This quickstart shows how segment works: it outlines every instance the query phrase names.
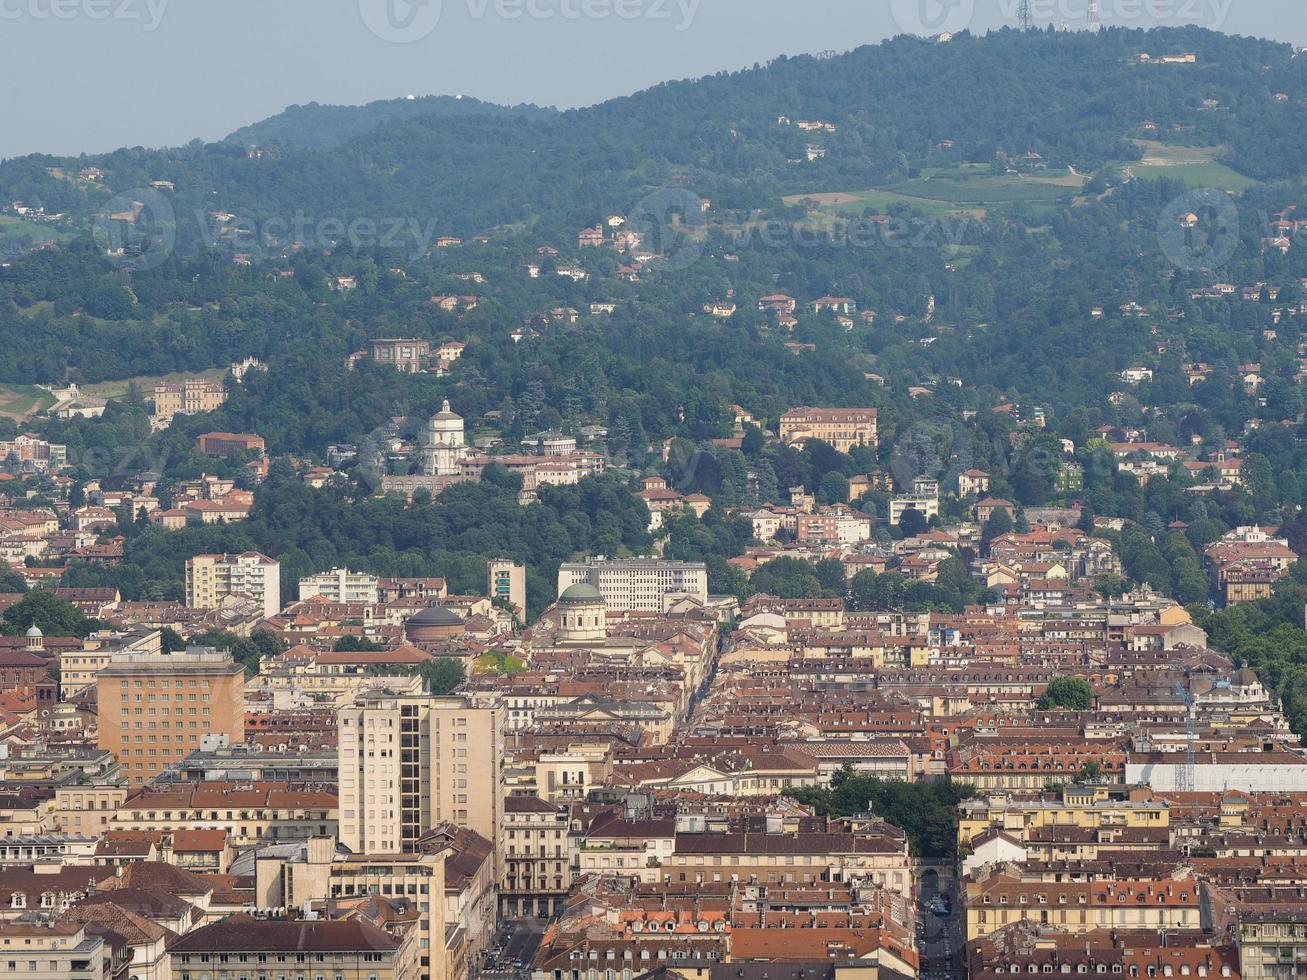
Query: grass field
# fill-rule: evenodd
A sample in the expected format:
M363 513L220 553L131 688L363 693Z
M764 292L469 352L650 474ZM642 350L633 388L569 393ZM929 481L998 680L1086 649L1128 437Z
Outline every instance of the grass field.
M55 399L48 391L29 385L3 384L0 388L0 416L20 421L38 412L46 410L54 404Z
M226 375L226 368L216 368L199 372L175 372L159 375L143 375L128 379L109 381L79 386L80 390L90 397L107 400L119 397L126 391L130 383L135 382L146 398L151 397L155 384L162 382L168 383L199 379L204 380L220 380Z
M786 196L785 203L793 205L809 200L822 210L848 215L860 214L867 209L883 211L894 205L905 205L931 217L947 215L983 216L988 210L1019 204L1050 205L1083 188L1085 179L1070 173L1045 172L1029 175L996 175L985 165L962 165L949 168L928 168L917 178L863 191L838 191Z
M57 241L65 241L75 236L73 232L35 223L8 215L0 215L0 247L7 250L35 248L47 243Z
M1239 191L1254 185L1258 182L1241 174L1215 159L1225 151L1223 147L1192 147L1168 145L1152 141L1134 140L1145 154L1141 162L1121 167L1122 171L1142 179L1168 178L1182 181L1190 186Z

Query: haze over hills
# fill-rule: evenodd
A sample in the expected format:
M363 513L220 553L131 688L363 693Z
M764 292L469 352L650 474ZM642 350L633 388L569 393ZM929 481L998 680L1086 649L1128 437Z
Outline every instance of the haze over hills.
M0 164L0 198L68 213L83 226L111 196L163 180L173 182L179 241L188 246L205 241L189 214L218 209L258 223L296 213L344 218L416 216L437 221L441 233L465 235L522 223L569 226L599 210L627 210L653 189L681 185L735 210L774 207L783 194L861 191L915 178L926 167L1037 155L1048 170L1088 174L1109 165L1135 163L1146 155L1134 138L1219 149L1219 161L1251 179L1278 179L1307 170L1307 104L1307 64L1287 45L1191 29L961 36L948 45L904 37L828 59L798 56L740 72L666 84L587 109L562 112L446 98L390 101L363 107L298 106L213 144L158 150L131 149L74 159L31 156ZM812 134L778 119L829 121L835 132ZM1194 65L1140 64L1181 51L1196 55ZM104 171L99 183L78 182L74 173L88 166Z
M480 588L488 557L521 552L539 597L563 559L649 548L649 512L627 475L665 469L679 493L711 499L703 521L675 518L665 556L709 562L710 590L741 595L759 586L734 564L751 546L755 529L740 513L801 486L827 504L850 500L851 479L872 487L855 502L880 521L915 474L995 473L987 492L1022 508L1081 506L1119 526L1126 575L1190 604L1210 594L1197 552L1236 527L1274 525L1307 554L1306 334L1307 62L1285 45L1197 30L1095 33L1000 33L939 43L906 37L832 58L787 58L753 70L667 84L592 108L562 112L435 98L356 107L301 106L213 144L72 158L33 156L0 164L0 225L10 257L0 276L0 426L28 429L82 461L76 479L124 483L144 468L175 481L245 473L244 462L201 453L207 433L255 434L270 458L340 466L326 487L310 488L286 465L258 490L250 521L164 533L127 519L124 564L75 570L68 585L115 585L132 598L178 595L187 555L262 550L298 573L350 565L395 575L444 574L458 590ZM412 508L375 494L446 399L482 447L517 451L559 431L600 448L620 475L581 479L541 509L521 508L513 474L498 473ZM1259 615L1288 636L1252 641L1236 613L1210 627L1285 696L1294 730L1307 733L1306 566ZM878 445L782 444L763 435L798 405L876 411ZM961 610L989 591L958 556L935 584L873 579L890 590L867 606ZM147 395L177 376L222 381L218 406L154 429ZM112 398L97 418L41 416L50 384ZM796 583L772 578L778 595L842 592L842 569L822 583L800 563ZM387 341L426 353L424 370L402 373L372 354ZM1240 481L1199 485L1231 452L1238 452ZM661 206L676 211L660 229L640 217ZM937 518L963 521L966 508L955 498ZM264 369L225 377L253 356Z

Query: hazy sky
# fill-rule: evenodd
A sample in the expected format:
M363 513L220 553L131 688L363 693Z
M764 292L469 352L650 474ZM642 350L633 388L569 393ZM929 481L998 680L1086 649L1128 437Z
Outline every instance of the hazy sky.
M0 129L0 158L28 152L95 152L122 146L179 144L194 138L214 139L298 102L357 103L409 94L467 94L498 102L527 102L564 107L590 104L665 80L746 67L784 53L844 50L902 32L923 33L968 26L977 31L1013 22L1018 0L416 0L233 0L0 0L0 74L6 89ZM1307 46L1306 0L1100 0L1102 22L1136 25L1198 23L1234 33L1265 35ZM1032 0L1038 22L1083 24L1087 0Z

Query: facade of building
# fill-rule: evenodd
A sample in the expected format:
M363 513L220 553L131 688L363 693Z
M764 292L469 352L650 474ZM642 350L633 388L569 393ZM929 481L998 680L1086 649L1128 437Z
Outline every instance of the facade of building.
M503 870L500 881L500 910L504 916L548 916L561 909L561 904L571 886L571 866L569 823L569 808L565 805L557 805L533 796L512 796L505 799L501 850Z
M499 706L477 707L465 697L397 694L373 690L337 712L341 842L355 852L412 853L423 834L438 823L447 822L473 830L489 841L499 841L502 812L502 783L504 712Z
M209 455L225 456L235 453L247 452L262 454L265 450L265 443L262 437L247 433L211 432L197 436L197 447L199 452Z
M524 565L505 559L499 559L488 562L488 595L493 599L502 599L512 607L519 620L526 622L526 570Z
M347 569L334 568L329 571L299 579L298 592L300 602L318 597L337 603L361 603L375 606L379 601L379 578L368 573L354 572Z
M198 748L203 736L213 734L227 735L234 743L244 740L244 668L225 651L194 647L173 654L116 653L96 677L98 708L97 746L112 752L119 761L124 778L132 785L142 785Z
M374 339L369 341L369 354L372 360L378 364L392 367L404 373L419 373L424 370L431 354L431 346L429 341L416 339Z
M429 420L423 441L423 474L430 476L455 476L461 473L460 463L472 453L465 443L464 419L452 411L449 401L444 400L440 411Z
M823 408L799 407L788 411L781 416L779 434L781 441L788 444L810 439L822 440L844 454L855 446L869 446L875 448L878 444L877 413L876 408Z
M654 558L625 558L621 559L595 559L581 563L565 563L560 566L558 580L559 593L563 594L571 585L586 584L595 587L602 595L608 609L614 611L639 611L664 612L670 596L690 595L702 601L707 599L707 569L705 563L695 562L667 561Z
M10 976L22 976L32 980L109 980L116 975L110 960L111 954L102 935L89 935L84 925L70 923L42 924L23 922L0 923L0 971Z
M190 379L179 383L160 383L155 385L153 395L155 419L167 420L176 415L187 415L213 411L222 406L226 399L225 385L220 381Z
M225 597L232 596L245 596L262 605L264 616L270 618L277 615L281 608L280 564L257 551L238 554L197 555L185 563L185 589L186 605L193 608L206 609L218 608Z
M291 921L238 915L194 930L179 939L170 949L175 976L192 980L214 980L242 976L250 980L270 980L283 976L321 976L344 980L411 980L402 969L399 940L361 918L331 921Z

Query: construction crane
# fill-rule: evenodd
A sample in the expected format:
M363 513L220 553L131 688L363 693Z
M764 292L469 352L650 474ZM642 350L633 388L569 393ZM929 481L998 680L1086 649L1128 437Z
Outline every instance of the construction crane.
M1179 775L1177 782L1177 791L1182 792L1194 792L1195 786L1195 746L1196 742L1195 725L1195 702L1191 693L1184 685L1177 681L1175 685L1175 690L1185 703L1187 710L1187 752L1186 763Z

